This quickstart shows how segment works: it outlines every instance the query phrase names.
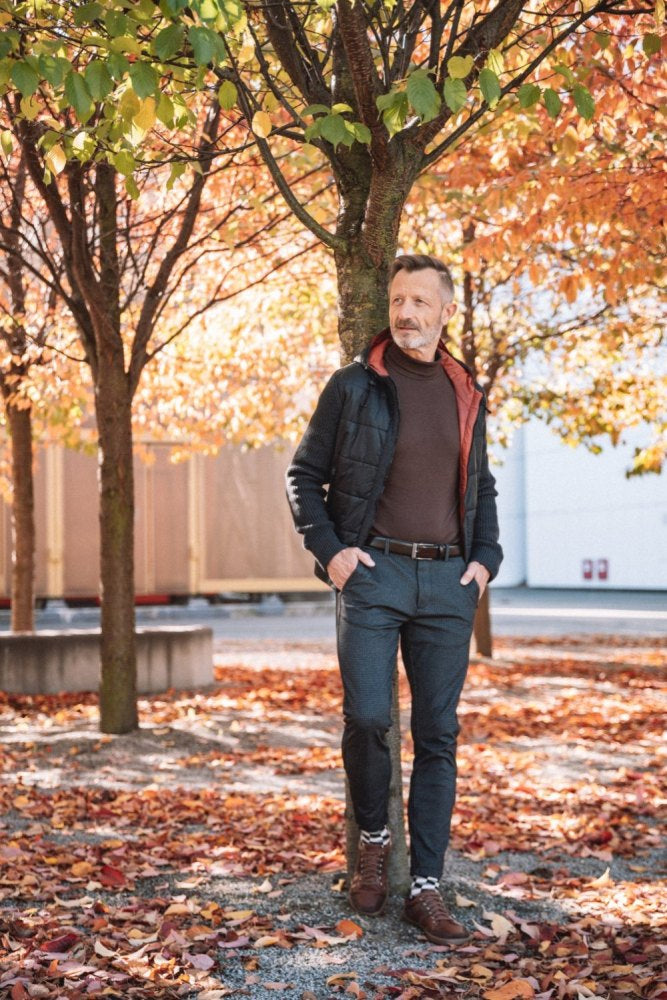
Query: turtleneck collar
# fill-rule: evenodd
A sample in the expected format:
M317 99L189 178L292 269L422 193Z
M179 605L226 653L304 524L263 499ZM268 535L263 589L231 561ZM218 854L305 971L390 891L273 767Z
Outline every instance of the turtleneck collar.
M424 379L437 377L441 369L441 357L438 351L435 359L431 362L425 362L414 359L398 347L392 340L387 347L384 358L388 369L394 368L409 377Z

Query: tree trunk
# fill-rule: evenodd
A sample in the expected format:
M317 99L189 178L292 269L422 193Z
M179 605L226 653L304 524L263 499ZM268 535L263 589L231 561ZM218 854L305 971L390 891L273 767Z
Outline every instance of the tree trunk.
M134 506L131 395L128 378L123 366L122 343L107 344L102 348L95 392L95 401L99 443L100 536L101 548L101 652L100 727L102 732L120 734L137 728L135 623L134 600Z
M12 572L11 607L11 630L17 632L34 631L34 564L35 542L33 470L31 407L19 407L8 401L6 411L11 437L12 469Z
M489 658L493 656L492 636L490 616L490 600L489 589L487 586L481 599L475 616L474 627L475 647L478 654Z
M373 260L363 240L350 241L345 252L338 251L335 256L338 282L339 335L341 344L341 363L348 363L365 347L371 338L388 324L388 300L387 291L389 271L396 252L398 220L402 205L398 204L395 209L398 219L384 242L382 257ZM401 735L398 702L398 674L396 671L393 688L392 726L388 735L392 767L389 807L389 823L393 844L390 860L389 878L394 891L406 892L410 880L405 831L401 765ZM346 788L346 854L348 877L351 878L356 862L359 832L352 811L348 792Z

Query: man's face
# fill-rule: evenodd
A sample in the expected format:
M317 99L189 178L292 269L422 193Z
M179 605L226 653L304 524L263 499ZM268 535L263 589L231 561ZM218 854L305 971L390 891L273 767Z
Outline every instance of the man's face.
M390 328L393 340L402 349L420 356L428 354L433 358L444 325L454 313L456 306L453 302L444 302L443 289L438 272L430 268L409 272L401 269L392 280L389 293L389 306Z

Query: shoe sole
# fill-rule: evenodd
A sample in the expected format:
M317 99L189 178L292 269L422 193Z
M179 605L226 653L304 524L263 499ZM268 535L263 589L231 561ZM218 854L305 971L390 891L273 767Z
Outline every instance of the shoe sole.
M455 936L451 937L437 936L423 929L419 923L403 913L402 920L405 922L417 928L431 943L438 944L459 944L467 942L470 938L469 932L463 936L457 937Z

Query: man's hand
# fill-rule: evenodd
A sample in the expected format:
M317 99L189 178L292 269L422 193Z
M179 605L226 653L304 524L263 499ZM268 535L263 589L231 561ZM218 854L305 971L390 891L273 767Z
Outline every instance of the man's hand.
M471 561L468 565L459 582L463 585L467 585L475 578L479 586L479 598L481 599L489 579L490 573L486 567L477 561Z
M348 579L357 567L359 561L370 567L375 566L375 562L369 554L359 547L348 547L337 553L330 561L327 566L327 572L334 586L341 591Z

